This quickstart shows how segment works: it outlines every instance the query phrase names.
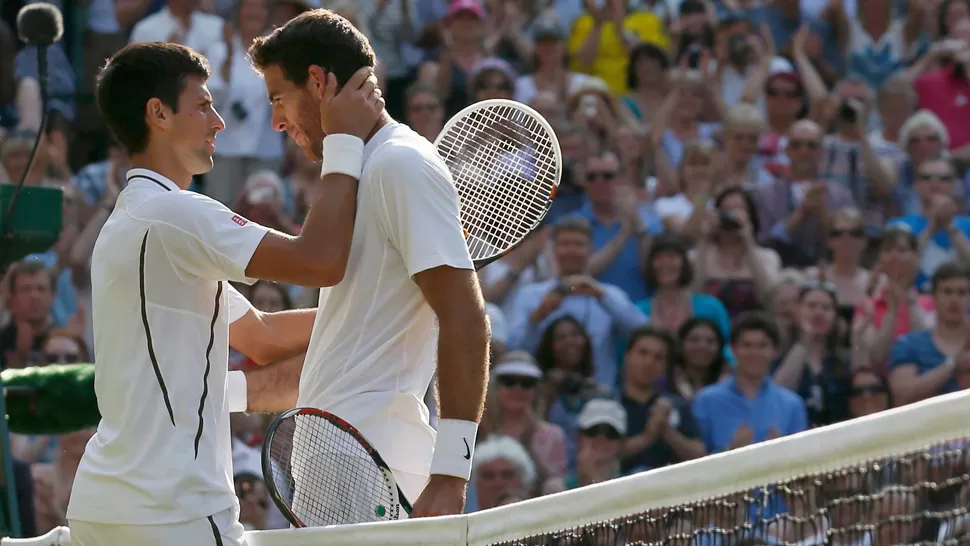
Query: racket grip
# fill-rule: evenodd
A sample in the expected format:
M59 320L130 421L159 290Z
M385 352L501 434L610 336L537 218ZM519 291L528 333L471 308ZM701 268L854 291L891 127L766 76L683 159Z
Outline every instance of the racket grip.
M248 407L248 382L245 373L242 371L237 370L228 372L227 377L227 397L230 413L237 412L245 412Z

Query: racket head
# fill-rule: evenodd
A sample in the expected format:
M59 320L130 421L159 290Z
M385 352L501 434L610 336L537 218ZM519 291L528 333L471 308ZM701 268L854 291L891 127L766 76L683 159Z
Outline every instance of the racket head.
M470 105L449 119L433 144L448 167L459 193L461 221L474 265L477 270L505 255L536 229L551 207L562 177L563 165L561 147L551 124L540 114L525 104L505 99L490 99Z
M280 414L269 427L262 448L262 468L267 491L287 520L296 527L307 527L395 520L400 518L400 509L411 512L411 506L398 487L395 478L380 454L356 428L336 415L314 408L295 408Z

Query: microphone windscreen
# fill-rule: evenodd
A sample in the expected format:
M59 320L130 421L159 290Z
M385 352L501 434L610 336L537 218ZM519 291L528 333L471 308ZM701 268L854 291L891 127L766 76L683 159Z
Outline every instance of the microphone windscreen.
M101 417L94 388L94 364L73 364L22 368L10 368L0 372L4 388L9 432L31 435L60 435L98 426ZM31 395L30 390L37 394Z
M60 40L64 31L63 17L59 9L50 3L40 2L27 5L20 10L17 17L17 28L19 39L29 45L42 46L48 46Z

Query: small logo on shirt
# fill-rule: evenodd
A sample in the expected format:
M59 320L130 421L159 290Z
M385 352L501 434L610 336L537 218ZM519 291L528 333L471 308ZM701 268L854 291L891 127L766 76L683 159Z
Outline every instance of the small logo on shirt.
M469 443L468 445L467 439L463 439L466 449L466 454L464 455L464 459L469 460L470 460L471 457Z
M231 220L240 226L245 226L248 222L247 220L238 215L234 215Z

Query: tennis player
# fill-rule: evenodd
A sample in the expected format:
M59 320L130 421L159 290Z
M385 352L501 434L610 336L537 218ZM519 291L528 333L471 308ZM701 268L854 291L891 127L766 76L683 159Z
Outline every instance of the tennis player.
M348 175L325 161L320 191L299 237L284 235L244 219L215 200L186 190L193 176L211 170L216 134L225 127L205 86L210 70L204 57L179 45L160 43L128 45L109 60L100 75L96 100L111 130L129 152L133 168L127 173L127 183L99 236L92 255L92 285L96 372L95 387L102 420L80 463L67 512L74 546L244 545L233 486L229 426L229 409L247 409L227 396L227 356L230 336L243 351L273 359L306 344L309 331L307 314L284 315L272 331L262 332L252 310L225 281L251 283L258 278L312 286L331 286L342 279L350 251L359 172ZM338 95L331 87L322 99L332 107L321 122L334 140L355 143L367 136L383 112L383 100L370 68L357 71ZM261 386L260 372L280 368L272 365L257 370L246 385ZM253 346L277 335L269 350Z
M298 406L319 408L337 415L356 427L385 459L405 497L413 504L412 517L461 513L486 389L489 333L482 295L460 224L458 195L450 173L432 143L384 113L357 149L341 145L339 161L351 172L361 172L357 216L346 275L341 283L321 291L316 319L300 383ZM263 74L273 109L273 127L289 134L312 160L336 161L331 150L333 135L320 121L332 115L334 106L323 97L335 87L345 85L360 68L375 66L375 55L366 38L345 19L324 8L306 12L254 43L249 52L254 66ZM437 367L441 419L436 432L429 425L429 411L423 400ZM340 498L319 500L339 503Z

